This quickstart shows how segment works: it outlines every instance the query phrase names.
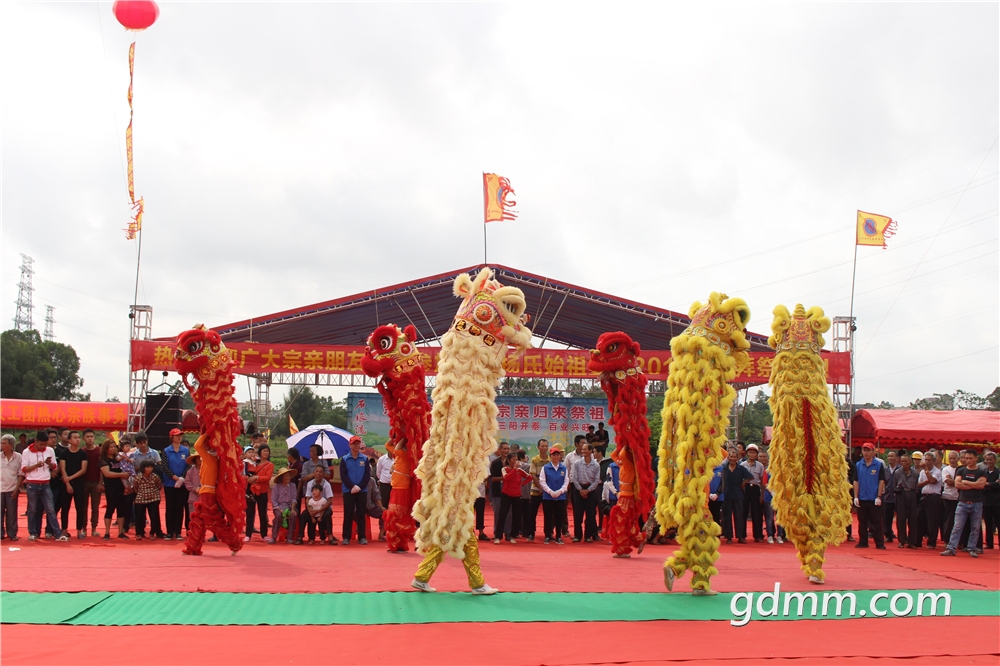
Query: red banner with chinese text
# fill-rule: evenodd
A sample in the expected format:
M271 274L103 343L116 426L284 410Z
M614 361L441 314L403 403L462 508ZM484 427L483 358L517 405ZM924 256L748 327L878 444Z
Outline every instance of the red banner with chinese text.
M119 403L27 400L11 399L2 399L0 403L0 427L5 429L18 428L67 427L78 430L85 428L108 431L127 430L128 404Z
M342 374L363 374L360 363L366 349L362 346L292 345L245 343L226 343L237 366L233 370L238 374L285 373ZM518 359L508 357L504 364L507 376L544 379L575 378L593 378L597 375L587 370L588 350L565 350L531 349ZM173 370L174 345L170 342L132 340L132 370ZM774 352L752 352L749 366L734 380L740 383L767 384ZM850 355L846 352L823 352L829 384L846 384L850 382ZM666 380L671 352L654 350L641 352L641 362L649 380ZM440 347L421 347L420 351L427 374L435 374Z

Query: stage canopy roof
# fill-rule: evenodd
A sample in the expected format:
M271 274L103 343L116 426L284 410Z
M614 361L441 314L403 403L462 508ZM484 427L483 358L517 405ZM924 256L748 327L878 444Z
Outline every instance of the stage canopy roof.
M481 266L473 266L337 299L214 327L226 342L257 342L279 344L363 345L371 332L381 323L413 324L420 335L419 345L438 340L450 326L460 303L451 290L454 278L461 273L476 273ZM686 315L595 291L499 265L491 265L498 280L506 286L516 286L524 292L531 317L529 324L537 338L578 348L591 348L602 332L624 330L646 350L667 350L672 337L682 332L691 321ZM766 336L750 333L748 337L753 351L768 351Z
M872 441L882 447L902 446L919 448L935 445L951 445L957 443L1000 443L1000 412L972 410L940 411L930 410L889 410L861 409L855 415L852 422L853 438L856 444Z

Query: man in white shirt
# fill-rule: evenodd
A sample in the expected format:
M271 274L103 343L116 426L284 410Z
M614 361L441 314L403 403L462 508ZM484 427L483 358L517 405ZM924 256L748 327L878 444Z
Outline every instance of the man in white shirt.
M378 457L376 465L376 476L383 507L388 507L391 493L391 486L393 462L393 456L388 452ZM378 541L385 541L384 511L383 515L379 517L379 530Z
M334 496L331 484L326 479L324 475L325 469L319 466L315 466L313 472L313 478L308 480L305 484L304 489L304 494L306 498L311 498L313 485L321 488L321 497L326 500L330 500L331 504L330 509L332 522L332 500ZM315 524L308 520L308 514L304 511L299 523L299 534L296 543L301 544L307 525L310 530L309 536L312 541L315 537ZM335 536L331 532L330 537L330 545L337 545L339 542Z
M575 449L566 455L564 462L567 469L569 481L569 486L567 508L567 513L562 534L565 536L569 536L568 513L577 502L577 492L573 482L573 471L575 463L583 458L582 451L583 446L587 443L585 435L576 435L574 442Z
M25 478L28 495L28 521L29 541L37 540L41 530L41 517L43 511L57 541L69 541L60 529L50 485L52 474L58 467L54 450L48 446L48 432L39 431L35 442L22 453L22 472Z
M928 452L924 458L924 468L920 471L918 483L921 493L921 501L918 507L918 525L924 526L927 536L927 549L935 548L938 533L940 529L943 510L942 493L942 471L938 469L936 465L937 459L934 453Z
M959 455L957 451L947 451L948 464L942 468L942 494L943 512L942 539L946 544L949 542L959 498L959 491L955 484L955 477L959 464Z
M4 434L0 440L0 491L2 498L0 505L0 538L7 538L13 541L18 541L17 533L18 527L18 491L20 482L21 466L21 455L14 450L15 440L11 434Z

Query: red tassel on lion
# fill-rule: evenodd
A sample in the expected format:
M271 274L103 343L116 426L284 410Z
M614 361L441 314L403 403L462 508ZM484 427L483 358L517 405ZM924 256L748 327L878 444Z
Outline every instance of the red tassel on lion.
M390 500L384 518L387 547L390 552L404 552L408 550L408 541L414 537L416 528L412 515L412 507L421 496L421 484L415 473L421 458L423 446L429 436L430 420L430 408L426 393L424 368L415 343L418 337L415 327L411 325L401 330L394 324L380 326L369 336L365 355L362 359L362 369L367 375L379 379L377 389L382 396L390 421L390 437L385 446L393 460Z
M645 388L647 381L639 363L640 345L623 332L609 332L601 335L588 363L588 369L600 373L601 385L609 400L610 424L615 432L615 451L610 455L620 468L620 484L618 502L611 510L604 537L610 540L614 557L629 557L633 547L640 548L644 545L645 537L639 524L653 507L655 486L650 457L650 432L647 421Z

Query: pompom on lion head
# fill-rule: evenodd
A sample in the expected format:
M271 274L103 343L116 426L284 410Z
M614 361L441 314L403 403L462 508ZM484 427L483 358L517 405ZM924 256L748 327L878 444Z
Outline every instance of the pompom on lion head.
M465 331L481 338L486 345L491 347L499 343L511 346L519 353L529 349L532 333L526 325L530 317L526 314L526 303L523 292L515 287L503 286L493 278L493 272L485 266L474 279L468 274L459 275L454 281L454 294L464 299L453 324L454 330Z
M750 310L746 302L739 298L730 298L724 293L712 292L709 297L709 302L703 305L699 302L693 303L689 311L692 321L684 333L688 335L704 336L711 343L719 346L736 360L738 370L742 369L749 361L748 351L750 344L745 335L745 331L750 319Z
M639 361L640 345L622 331L604 333L599 337L596 347L590 351L590 358L588 362L588 369L597 373L623 371L631 368L639 369Z
M401 329L393 323L377 327L367 340L366 352L361 361L362 370L369 376L377 378L388 372L392 371L397 374L414 370L420 363L420 356L415 344L419 336L413 324Z
M826 342L822 334L830 329L831 323L821 308L815 306L806 311L802 304L797 304L792 315L784 305L777 305L773 311L772 334L768 339L768 345L778 352L787 351L812 351L818 354Z
M201 324L197 324L191 329L180 334L177 339L174 357L174 366L177 372L183 376L193 374L200 380L206 379L213 374L221 370L227 369L231 361L227 350L218 333L205 327Z

